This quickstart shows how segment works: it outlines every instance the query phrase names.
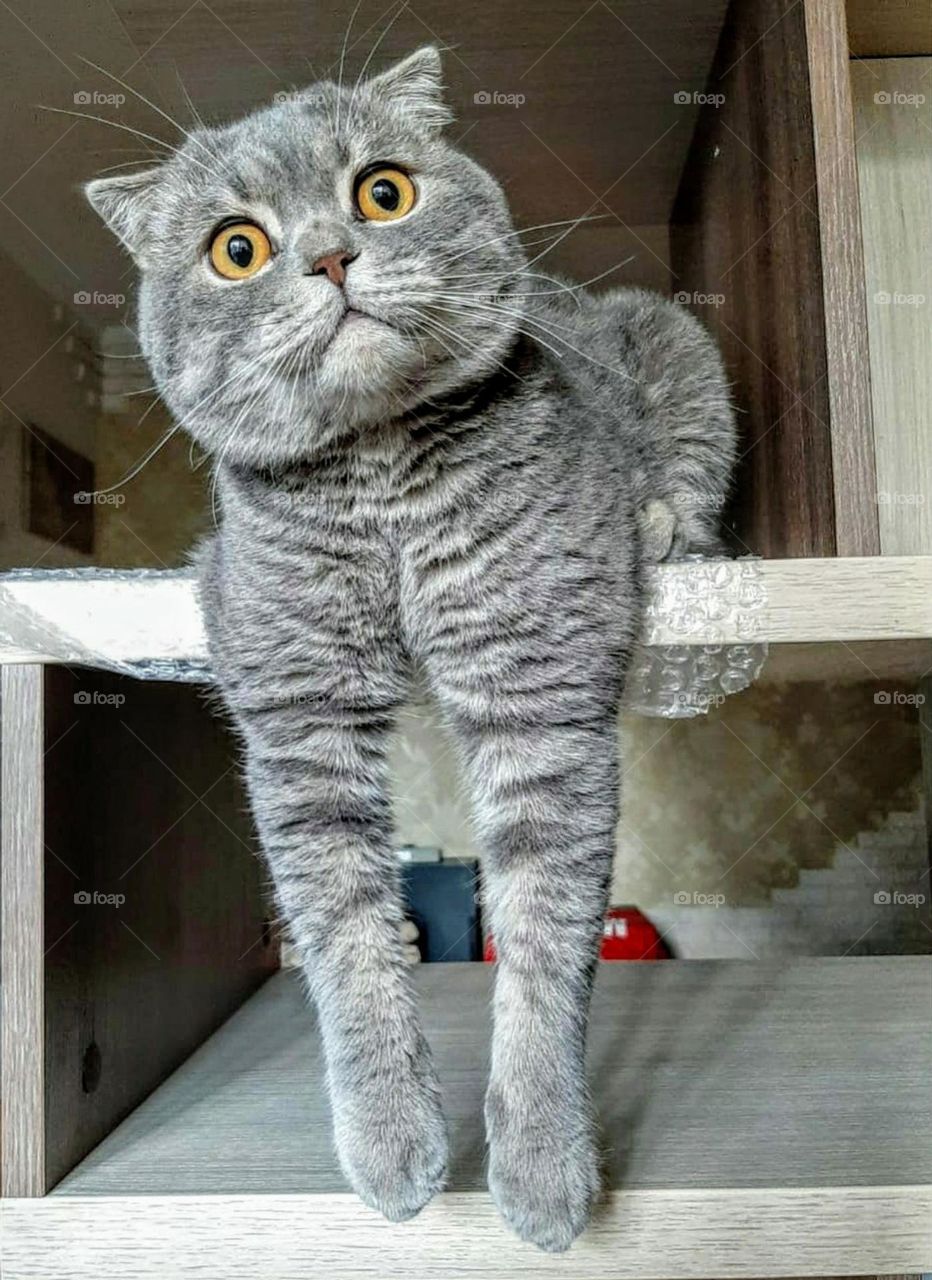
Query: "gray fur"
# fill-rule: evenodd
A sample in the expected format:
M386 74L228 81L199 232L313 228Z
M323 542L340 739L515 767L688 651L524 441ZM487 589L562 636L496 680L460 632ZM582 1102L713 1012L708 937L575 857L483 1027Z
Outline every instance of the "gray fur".
M439 56L427 49L354 90L327 84L226 127L198 131L158 170L89 184L89 197L140 262L142 342L163 396L182 425L212 454L222 523L199 559L212 660L246 747L246 774L261 838L319 1016L327 1057L337 1147L347 1176L362 1198L394 1220L414 1215L445 1182L446 1138L438 1088L406 974L386 768L387 742L417 666L457 732L484 849L487 914L499 953L487 1117L490 1189L509 1224L545 1249L565 1249L586 1223L598 1186L596 1131L583 1066L588 1006L609 882L619 795L616 714L641 611L641 563L674 552L712 548L734 450L733 423L719 357L699 323L661 298L635 289L588 296L529 267L500 188L486 172L443 140ZM224 216L249 216L267 227L278 253L251 281L228 283L213 275L204 255L210 231ZM353 175L385 159L410 167L421 193L413 213L397 223L365 224L352 214ZM347 269L347 298L376 319L337 328L346 305L339 286L308 272L315 257L337 247L359 254Z

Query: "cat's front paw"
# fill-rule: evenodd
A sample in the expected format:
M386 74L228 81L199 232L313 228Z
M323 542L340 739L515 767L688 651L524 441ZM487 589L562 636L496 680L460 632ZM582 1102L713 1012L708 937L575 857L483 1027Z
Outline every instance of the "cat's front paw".
M599 1158L592 1120L585 1104L550 1109L529 1104L510 1106L505 1096L491 1090L485 1105L490 1148L489 1189L502 1217L520 1237L550 1252L565 1251L586 1227L599 1189Z
M365 1203L393 1221L403 1221L416 1215L445 1184L448 1150L447 1131L436 1087L421 1079L388 1081L379 1095L334 1100L334 1134L339 1161L355 1192Z

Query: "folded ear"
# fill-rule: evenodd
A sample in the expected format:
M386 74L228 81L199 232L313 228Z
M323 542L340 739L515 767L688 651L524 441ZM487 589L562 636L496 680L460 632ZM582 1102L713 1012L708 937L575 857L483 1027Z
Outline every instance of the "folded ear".
M159 182L160 169L156 167L135 173L96 179L85 184L84 190L87 200L138 262L143 259L152 217L152 198Z
M432 134L437 133L455 118L443 100L442 66L439 51L434 46L424 46L368 82L371 90L411 117L418 127Z

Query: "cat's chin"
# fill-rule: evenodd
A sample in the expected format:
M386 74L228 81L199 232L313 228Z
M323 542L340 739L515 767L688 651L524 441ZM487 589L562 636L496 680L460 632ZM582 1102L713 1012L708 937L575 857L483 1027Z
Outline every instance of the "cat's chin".
M422 351L414 341L399 331L372 317L352 312L342 321L318 365L316 381L320 402L332 405L336 416L348 415L356 421L382 416L400 403L413 382L422 378L424 372Z

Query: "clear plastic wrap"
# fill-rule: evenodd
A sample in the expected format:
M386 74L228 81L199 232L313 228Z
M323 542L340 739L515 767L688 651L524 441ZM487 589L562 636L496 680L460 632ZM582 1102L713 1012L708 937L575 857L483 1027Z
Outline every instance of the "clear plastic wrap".
M212 680L192 570L123 570L84 569L18 570L0 575L0 645L7 657L93 666L144 679L207 682ZM634 659L628 682L625 707L636 714L674 718L697 716L754 681L766 659L767 647L756 639L766 601L762 578L756 560L710 561L697 557L688 560L688 572L651 571L643 642ZM712 635L720 627L723 643L690 644L690 637Z
M689 565L688 573L669 573L654 568L648 575L648 594L642 643L633 660L626 687L625 708L632 713L670 719L695 717L722 703L727 696L748 687L758 676L767 656L767 643L758 640L767 597L758 560L750 557L733 560L707 560L697 556L678 563ZM719 630L723 643L689 644L690 637L713 634ZM682 638L682 644L668 643L671 635ZM738 635L743 643L723 642Z
M9 654L22 654L24 662L42 660L101 668L137 678L173 681L208 682L211 678L195 586L195 574L190 570L174 570L77 568L46 570L32 569L16 570L0 574L0 647Z

